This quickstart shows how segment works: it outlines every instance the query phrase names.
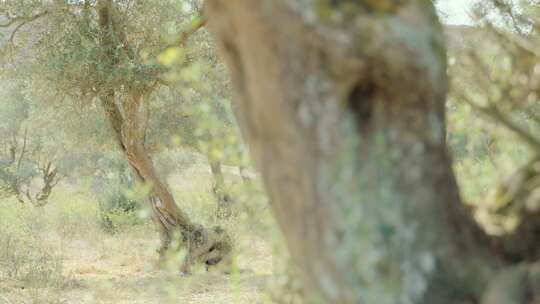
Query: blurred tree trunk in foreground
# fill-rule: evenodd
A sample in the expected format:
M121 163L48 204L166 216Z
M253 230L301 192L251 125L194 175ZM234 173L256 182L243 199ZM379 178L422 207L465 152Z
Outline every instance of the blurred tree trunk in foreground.
M228 65L236 91L241 123L255 161L261 172L276 215L309 294L326 303L527 303L539 292L533 283L539 280L533 267L513 266L519 261L507 259L500 239L486 235L461 203L445 141L446 55L441 29L431 2L421 0L395 1L302 1L208 0L206 6L210 29L216 37L223 57Z

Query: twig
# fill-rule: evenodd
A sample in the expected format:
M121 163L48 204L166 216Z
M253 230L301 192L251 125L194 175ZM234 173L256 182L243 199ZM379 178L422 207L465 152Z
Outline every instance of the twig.
M26 126L23 141L23 146L18 160L16 168L19 169L21 165L22 161L23 158L26 151L27 141L27 135L28 129Z
M16 34L23 26L36 20L48 14L49 13L48 11L44 11L44 12L37 14L27 19L26 18L22 19L23 21L17 25L10 35L9 41L13 46L13 42Z
M540 52L527 40L515 35L508 35L504 33L496 28L491 24L489 24L489 29L494 33L496 37L504 41L499 44L503 47L507 48L505 42L509 43L516 47L524 52L536 57L540 57Z
M536 151L540 151L540 140L523 128L519 126L513 122L507 117L494 105L488 106L481 106L472 101L466 96L462 95L462 99L474 109L479 111L490 117L496 121L501 123L507 128L513 132L517 135L528 144Z

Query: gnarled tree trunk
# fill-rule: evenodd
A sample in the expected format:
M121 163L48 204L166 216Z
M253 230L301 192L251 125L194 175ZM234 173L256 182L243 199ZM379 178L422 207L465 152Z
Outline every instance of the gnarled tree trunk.
M143 143L142 125L140 118L142 92L133 91L131 95L121 96L115 92L115 87L104 89L100 97L101 101L109 122L115 134L118 143L127 160L138 183L150 185L152 190L147 199L153 209L153 218L158 227L162 240L160 252L162 255L167 249L174 233L180 233L179 228L189 231L193 230L193 225L187 216L178 209L172 196L165 185L161 181L157 175ZM114 5L111 0L103 0L98 3L98 12L100 25L103 31L103 35L101 43L105 51L107 62L113 67L119 64L122 57L118 52L119 48L128 48L124 31L118 21Z
M189 249L184 263L180 270L184 272L189 272L190 264L197 262L217 264L230 253L231 247L229 236L221 228L208 229L192 222L184 212L178 208L172 195L165 184L157 174L152 161L144 145L144 130L141 117L142 113L142 98L151 92L153 88L135 84L130 84L129 91L125 86L120 90L112 85L105 82L99 97L120 148L126 157L137 182L150 187L150 192L146 198L153 211L153 219L157 226L162 238L160 253L162 257L168 248L173 237L177 237ZM104 49L104 64L109 64L111 69L115 69L124 60L132 60L135 56L131 50L116 10L115 2L111 0L100 0L97 4L97 9L102 35L101 44Z
M167 250L171 240L175 233L190 232L196 230L196 225L192 223L188 216L178 208L172 195L165 184L161 181L155 170L153 163L146 150L143 142L142 125L140 119L141 104L140 95L128 96L132 99L124 103L125 105L123 114L111 91L111 95L106 96L102 96L102 104L111 125L116 135L120 147L127 159L136 180L140 185L151 185L151 190L146 199L152 208L153 212L153 219L157 226L162 238L162 246L159 252L162 254Z
M362 1L208 0L206 6L210 30L215 34L223 57L228 65L236 91L241 123L255 162L260 170L276 216L285 235L291 255L302 271L302 277L308 291L327 303L477 303L485 292L491 277L501 262L491 240L476 224L461 203L445 141L445 101L447 89L445 45L432 3L426 0L384 1Z

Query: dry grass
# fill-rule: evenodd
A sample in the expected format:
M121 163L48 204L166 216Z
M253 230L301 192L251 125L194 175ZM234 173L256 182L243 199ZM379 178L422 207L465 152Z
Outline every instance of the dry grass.
M158 266L156 248L158 244L157 237L150 223L128 227L113 235L100 230L97 203L86 194L86 187L79 185L62 185L46 208L37 209L21 206L10 200L0 201L0 237L18 240L18 250L7 248L4 243L0 245L0 304L28 304L141 303L269 303L266 286L275 276L275 227L264 204L239 207L239 217L226 224L235 237L237 269L232 275L225 275L218 271L208 272L200 268L190 276L181 276L177 268L167 269ZM197 220L208 224L212 221L213 199L209 191L209 175L204 167L196 166L187 172L171 179L180 205L196 216ZM16 260L31 275L20 277L6 273ZM259 212L258 219L245 212ZM234 175L230 179L236 184ZM42 275L32 277L36 272ZM33 267L30 271L28 265Z
M28 287L29 282L14 280L5 280L0 282L0 303L144 303L263 303L265 296L265 283L271 274L271 258L267 246L260 241L254 240L253 252L245 252L242 258L247 271L234 275L224 275L220 273L207 273L201 270L188 277L180 276L177 272L157 268L157 256L154 251L156 244L155 239L134 237L128 234L119 234L112 236L101 235L103 244L96 244L96 240L75 239L62 244L63 269L62 273L64 280L61 285L43 286L36 288ZM266 257L262 259L255 259L262 253Z

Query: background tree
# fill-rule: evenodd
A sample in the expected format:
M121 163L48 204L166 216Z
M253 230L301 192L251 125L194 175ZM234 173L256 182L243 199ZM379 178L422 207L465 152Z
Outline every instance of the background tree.
M25 82L21 79L10 79L4 78L2 90L3 95L2 106L4 110L1 114L0 132L2 139L0 158L0 196L14 196L21 204L30 204L40 207L46 204L53 189L57 184L64 173L60 172L54 155L63 153L62 144L52 148L44 139L45 135L42 131L45 127L54 125L54 121L52 113L43 113L35 116L36 106L25 93Z
M515 242L506 243L508 253L519 258L526 257L533 261L538 259L537 245L540 241L540 229L539 222L540 202L538 176L540 153L540 109L538 105L538 84L536 66L539 60L533 49L538 42L537 12L532 2L486 1L477 5L476 9L479 25L475 28L470 28L463 30L461 47L451 53L454 64L450 67L453 78L453 89L450 96L453 104L458 110L471 109L485 119L476 122L484 130L481 141L469 139L470 142L483 143L479 149L492 165L494 176L499 172L513 172L491 183L491 190L476 198L476 214L491 233L502 235L512 235ZM498 182L497 188L492 186L494 182ZM517 140L523 145L514 145Z

